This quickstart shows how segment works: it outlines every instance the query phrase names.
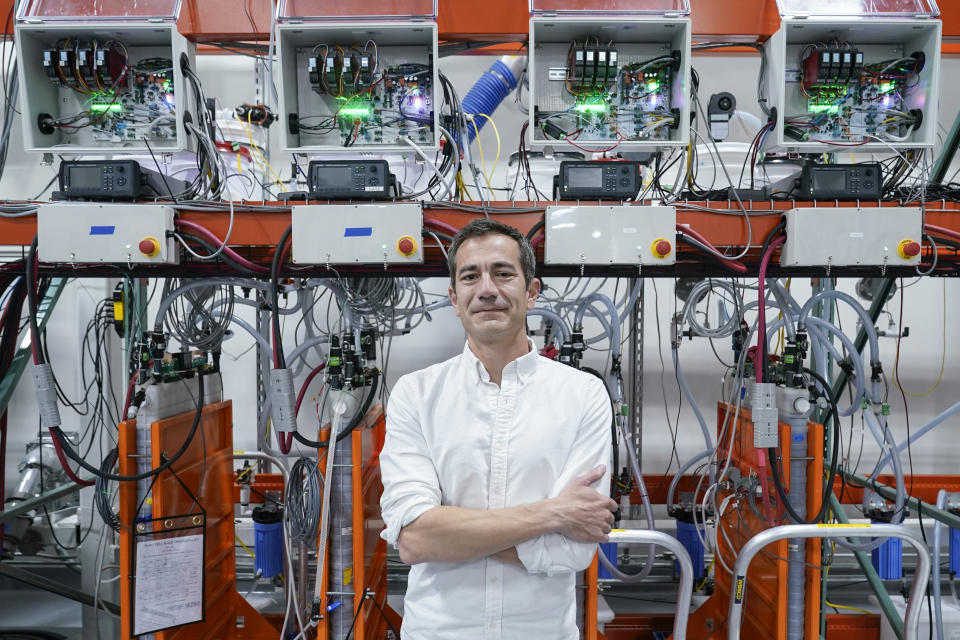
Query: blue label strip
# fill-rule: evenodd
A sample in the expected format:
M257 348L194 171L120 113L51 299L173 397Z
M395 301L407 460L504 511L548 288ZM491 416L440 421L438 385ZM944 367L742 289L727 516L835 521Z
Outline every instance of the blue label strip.
M372 227L349 227L344 230L344 237L368 237L372 236L373 231Z
M114 235L116 227L114 226L90 226L90 235Z

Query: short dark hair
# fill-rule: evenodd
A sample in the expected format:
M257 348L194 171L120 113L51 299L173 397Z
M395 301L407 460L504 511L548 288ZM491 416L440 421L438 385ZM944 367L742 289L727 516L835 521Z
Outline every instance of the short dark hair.
M519 249L519 259L526 286L535 278L535 268L536 260L533 248L527 239L515 228L492 219L480 218L473 220L459 230L455 236L448 251L448 266L451 282L451 287L456 288L457 259L457 253L461 245L469 239L494 234L498 234L510 237L517 242Z

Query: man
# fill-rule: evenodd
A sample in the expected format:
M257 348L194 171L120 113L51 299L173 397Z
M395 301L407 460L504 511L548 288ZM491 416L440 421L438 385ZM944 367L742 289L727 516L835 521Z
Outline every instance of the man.
M404 605L403 640L511 640L525 638L572 640L578 638L575 598L575 573L589 566L599 542L607 541L617 504L605 495L609 482L611 405L600 379L540 356L526 333L526 312L534 306L540 290L532 247L515 228L482 218L467 224L456 236L449 250L450 299L468 337L463 353L447 361L399 378L391 394L387 411L387 436L380 459L384 490L380 503L386 527L382 537L399 548L401 560L412 565Z

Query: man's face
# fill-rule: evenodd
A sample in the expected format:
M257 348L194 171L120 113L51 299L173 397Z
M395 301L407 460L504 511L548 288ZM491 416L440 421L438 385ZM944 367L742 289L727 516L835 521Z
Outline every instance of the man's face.
M497 233L492 233L480 237L470 238L459 247L457 254L456 288L449 288L449 294L456 312L469 336L482 341L494 340L501 337L510 337L525 330L526 311L534 307L540 288L539 280L533 279L528 287L525 282L519 258L519 246L513 238Z

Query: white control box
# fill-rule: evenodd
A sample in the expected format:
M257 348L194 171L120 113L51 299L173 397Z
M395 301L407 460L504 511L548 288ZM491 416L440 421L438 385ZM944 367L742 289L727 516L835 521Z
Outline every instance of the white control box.
M422 205L414 203L385 203L379 204L327 205L293 206L292 211L292 260L299 264L419 264L423 262L422 232L423 226Z
M54 263L178 264L179 257L174 238L166 235L174 230L174 209L168 206L137 204L50 203L38 207L38 252L40 261Z
M915 207L818 207L794 209L786 213L786 238L780 261L781 266L914 266L920 263L919 245L922 240L922 211Z
M613 265L671 265L675 263L676 223L676 208L667 206L554 206L546 208L545 229L545 264L558 265L608 266Z

